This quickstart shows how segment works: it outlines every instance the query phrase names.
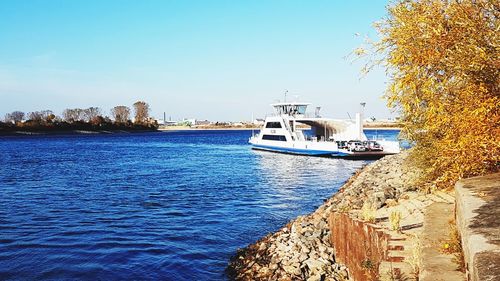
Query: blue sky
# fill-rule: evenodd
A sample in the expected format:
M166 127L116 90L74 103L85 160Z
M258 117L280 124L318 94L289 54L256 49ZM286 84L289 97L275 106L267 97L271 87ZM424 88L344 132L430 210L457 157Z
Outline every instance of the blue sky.
M160 117L165 112L174 119L191 118L218 120L249 120L251 115L262 116L271 111L269 104L282 98L286 88L290 97L298 95L300 100L322 106L323 114L331 117L346 118L348 111L352 116L361 101L367 102L366 115L384 118L392 115L381 98L387 80L383 70L377 70L362 79L360 73L361 65L344 58L363 42L363 36L355 36L355 32L377 38L372 23L385 15L386 1L294 1L288 0L220 1L160 0L130 1L124 0L108 1L46 0L32 1L3 0L0 5L0 116L14 110L28 111L50 109L59 114L66 108L99 106L107 113L115 105L129 105L138 100L145 100L151 105L153 116Z

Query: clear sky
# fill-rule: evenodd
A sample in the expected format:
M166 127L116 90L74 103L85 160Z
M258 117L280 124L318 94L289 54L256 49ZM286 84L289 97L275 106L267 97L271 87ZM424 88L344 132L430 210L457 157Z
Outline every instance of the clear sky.
M366 116L381 118L392 116L381 98L387 80L383 70L378 70L361 79L359 62L354 64L346 56L362 43L363 38L355 33L377 38L371 23L384 17L387 1L283 0L229 0L225 1L163 0L128 1L54 0L3 0L0 4L0 116L14 110L29 111L50 109L59 114L66 108L99 106L107 113L115 105L131 105L139 99L150 103L154 117L162 117L164 111L174 119L187 118L207 119L216 121L245 120L271 112L270 103L283 98L284 90L288 89L290 100L297 94L300 101L307 101L322 107L323 116L345 118L357 110L361 101L366 102Z

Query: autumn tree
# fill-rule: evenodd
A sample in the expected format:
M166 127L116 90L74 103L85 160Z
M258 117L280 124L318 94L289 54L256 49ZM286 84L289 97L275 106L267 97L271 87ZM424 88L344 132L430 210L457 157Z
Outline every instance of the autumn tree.
M63 112L63 118L66 122L71 123L79 121L83 121L85 117L84 118L84 113L83 109L77 108L73 109L65 109Z
M55 118L56 120L56 115L50 110L43 110L41 111L35 111L28 113L28 119L37 123L43 123L52 122Z
M96 115L98 116L93 117L90 121L91 124L95 126L101 125L103 124L110 123L112 122L108 122L108 120L104 117L100 115Z
M86 109L74 108L76 109L65 109L63 112L63 117L66 122L70 123L79 121L80 122L90 122L102 114L102 112L100 108L96 107L90 107Z
M87 122L91 122L91 121L96 119L97 117L101 115L101 111L100 108L96 107L90 107L88 108L83 110L84 120Z
M70 123L74 121L73 114L72 110L70 109L65 109L62 114L62 116L63 120L69 123Z
M7 113L5 116L5 121L11 123L17 123L22 121L25 115L25 113L20 111L15 111L11 113Z
M116 123L126 123L130 118L130 108L129 108L126 106L115 106L111 111L111 115L112 115Z
M146 102L142 101L137 101L137 102L133 104L134 108L135 116L135 118L134 122L138 124L145 124L149 116L149 112L150 110L149 106Z
M465 0L457 1L435 0L398 0L388 7L388 17L375 25L382 39L373 45L381 56L391 80L386 95L389 106L396 109L400 112L404 126L402 134L417 144L411 154L411 160L424 171L424 179L438 187L448 187L461 178L498 170L500 153L500 88L499 70L500 66L500 3L494 0Z

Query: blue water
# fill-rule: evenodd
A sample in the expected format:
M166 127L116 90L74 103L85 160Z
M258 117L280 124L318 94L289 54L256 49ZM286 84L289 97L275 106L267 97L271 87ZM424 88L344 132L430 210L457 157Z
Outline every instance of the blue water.
M398 141L398 138L399 130L389 130L385 129L380 130L376 129L365 129L364 132L368 140L374 139L381 140L394 141Z
M286 155L251 150L247 143L251 131L188 131L182 132L106 135L0 137L0 280L131 280L225 280L224 270L230 257L238 249L279 228L292 218L312 211L336 191L343 182L367 162L336 159Z

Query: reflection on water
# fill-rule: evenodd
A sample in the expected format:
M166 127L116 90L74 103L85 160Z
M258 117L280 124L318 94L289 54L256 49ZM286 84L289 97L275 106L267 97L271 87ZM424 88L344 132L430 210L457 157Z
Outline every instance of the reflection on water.
M332 195L348 177L369 161L354 161L335 158L300 156L255 150L252 152L257 156L258 170L258 174L261 178L261 182L265 182L273 191L268 195L286 197L289 201L300 198L305 190L321 193L329 188Z

